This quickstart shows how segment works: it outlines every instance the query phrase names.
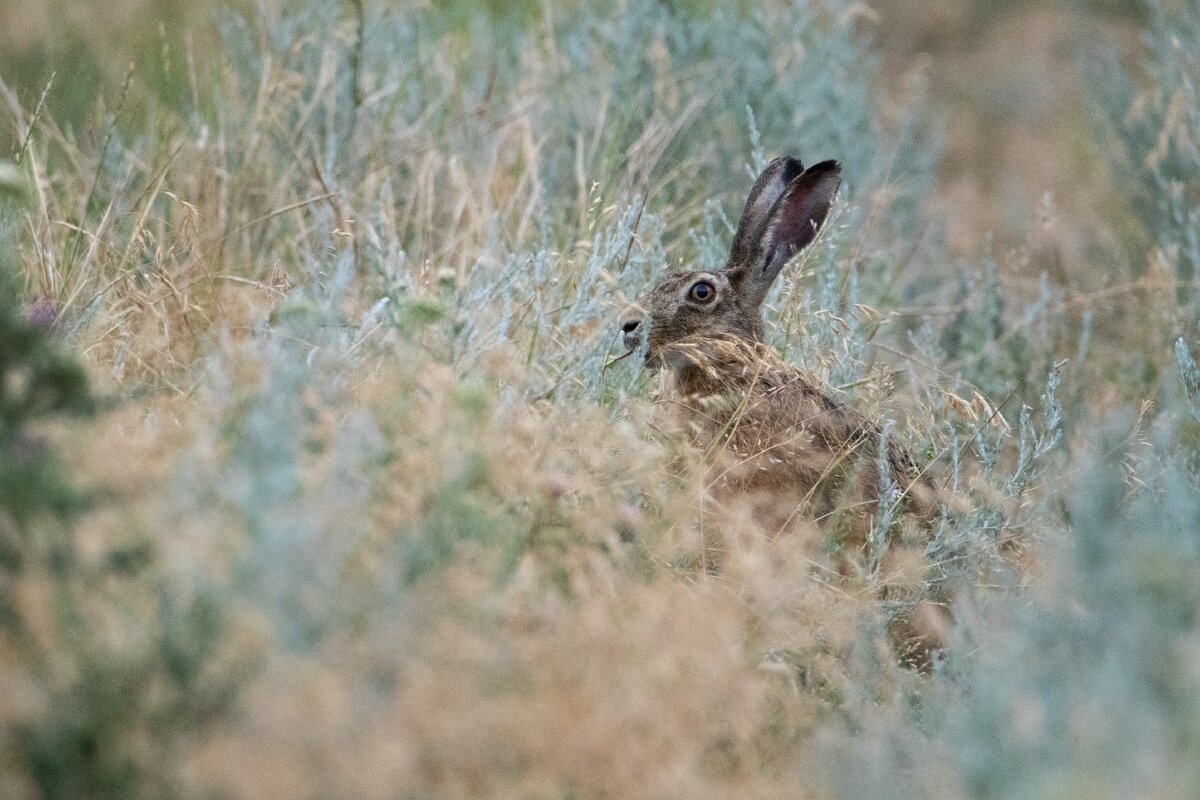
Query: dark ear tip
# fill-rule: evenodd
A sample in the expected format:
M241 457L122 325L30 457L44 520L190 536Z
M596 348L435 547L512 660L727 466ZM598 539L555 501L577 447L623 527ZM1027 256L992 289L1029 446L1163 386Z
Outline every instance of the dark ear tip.
M806 170L801 160L788 155L778 156L768 167L769 170L778 164L779 174L784 184L789 183L796 177L802 174Z
M826 160L808 168L807 173L831 173L840 175L841 171L841 164L836 160Z

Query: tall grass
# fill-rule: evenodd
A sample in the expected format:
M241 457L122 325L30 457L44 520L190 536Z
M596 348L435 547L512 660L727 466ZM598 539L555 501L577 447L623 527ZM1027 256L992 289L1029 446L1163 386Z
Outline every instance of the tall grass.
M4 576L0 661L0 776L6 796L678 797L978 797L1184 795L1194 784L1193 530L1198 502L1185 399L1195 394L1191 339L1158 355L1179 360L1159 411L1114 412L1101 395L1146 393L1106 378L1120 362L1108 338L1091 347L1076 299L1045 281L1023 294L1006 292L996 274L1015 253L949 264L923 208L938 158L937 135L917 71L885 92L867 9L848 3L395 4L282 1L217 14L217 48L191 51L180 91L156 92L142 63L78 127L54 106L5 88L13 145L3 241L26 308L0 307L0 321L41 320L84 364L104 410L93 422L36 421L90 501L67 517L0 515L0 530L25 566ZM768 298L768 338L790 362L824 380L918 453L955 502L922 551L887 575L877 569L891 509L880 507L876 559L840 575L831 532L800 518L785 533L758 530L750 508L718 503L658 379L615 357L615 313L672 267L720 265L752 174L777 152L842 160L849 180L828 229ZM887 641L888 621L926 597L956 597L951 646L929 676L901 667ZM26 527L63 544L47 553Z

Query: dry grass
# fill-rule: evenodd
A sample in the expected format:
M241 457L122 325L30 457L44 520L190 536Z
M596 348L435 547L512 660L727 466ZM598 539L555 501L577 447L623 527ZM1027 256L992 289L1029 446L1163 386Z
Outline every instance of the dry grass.
M93 500L85 514L20 530L27 562L0 589L0 795L7 797L508 797L541 798L1054 796L1051 777L1030 794L1015 754L1005 780L980 767L979 754L1026 720L1033 750L1062 741L1046 697L1013 696L1004 660L1020 653L1035 684L1041 619L1083 639L1071 619L1124 619L1072 584L1057 538L1078 518L1116 527L1124 510L1088 517L1111 498L1174 485L1151 445L1175 424L1169 413L1134 420L1117 443L1097 439L1095 418L1167 384L1123 382L1121 343L1150 353L1173 334L1157 326L1125 341L1099 320L1097 357L1081 346L1085 312L1156 305L1180 280L1163 270L1098 288L1068 270L1053 287L1026 280L1059 213L1042 213L1013 255L962 267L947 256L978 223L968 208L946 241L928 227L958 190L928 198L936 154L926 145L918 92L880 93L871 50L855 36L872 16L840 1L727 12L716 35L705 23L716 5L631 2L612 14L577 5L375 7L363 42L351 4L274 3L225 28L220 49L186 51L161 86L146 67L107 69L108 101L75 125L55 94L0 83L5 141L26 142L18 165L27 186L0 238L15 254L26 301L83 360L105 408L95 419L41 427ZM615 313L667 268L724 258L728 223L763 152L796 147L839 157L854 177L824 236L767 301L773 355L895 431L956 500L913 552L896 550L884 571L880 530L855 549L829 520L789 514L786 529L763 524L753 499L714 487L719 455L693 447L666 385L616 357ZM887 625L921 598L958 600L945 663L923 675L897 664ZM5 7L23 21L0 41L29 41L88 7L68 2L60 23L45 8ZM100 54L142 4L128 4L92 31ZM1127 457L1128 482L1112 490L1099 466L1111 452ZM1155 587L1188 583L1147 554ZM1010 142L1001 156L1026 175L1025 148Z

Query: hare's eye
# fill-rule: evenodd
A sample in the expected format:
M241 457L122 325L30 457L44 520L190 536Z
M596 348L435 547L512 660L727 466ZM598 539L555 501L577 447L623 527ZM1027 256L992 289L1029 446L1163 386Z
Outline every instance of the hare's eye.
M712 284L706 281L698 281L689 289L689 299L699 303L707 303L713 300L716 294L715 289Z

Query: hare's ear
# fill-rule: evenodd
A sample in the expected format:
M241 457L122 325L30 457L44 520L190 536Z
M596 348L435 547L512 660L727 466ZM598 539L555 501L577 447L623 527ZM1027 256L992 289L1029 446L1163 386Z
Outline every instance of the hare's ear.
M841 179L840 165L835 161L825 161L793 176L776 194L772 185L770 190L775 196L765 217L743 232L741 225L730 256L729 275L747 304L756 306L762 302L781 269L793 255L811 243L827 216ZM760 187L757 183L747 203L747 214L761 201L755 196ZM769 192L764 188L759 197L765 197ZM758 183L772 171L770 166Z
M753 255L772 209L792 181L804 172L802 161L788 156L782 156L771 161L757 179L749 194L732 244L730 262L735 265L747 262Z

